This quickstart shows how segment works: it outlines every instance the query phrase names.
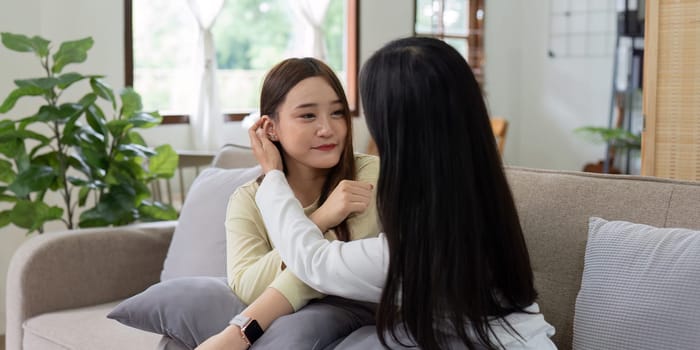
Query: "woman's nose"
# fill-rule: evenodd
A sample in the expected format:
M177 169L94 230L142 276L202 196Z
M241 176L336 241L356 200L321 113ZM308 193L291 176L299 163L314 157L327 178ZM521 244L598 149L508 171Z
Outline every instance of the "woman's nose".
M333 131L331 123L331 119L329 115L324 117L318 119L318 125L317 134L320 136L325 136L325 137L333 135Z

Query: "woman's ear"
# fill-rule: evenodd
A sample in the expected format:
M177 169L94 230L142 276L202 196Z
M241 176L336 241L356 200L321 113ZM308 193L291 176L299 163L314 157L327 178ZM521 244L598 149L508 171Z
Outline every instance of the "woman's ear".
M273 122L269 117L268 115L265 115L260 118L264 121L263 122L262 127L268 137L269 140L274 141L278 141L278 137L277 135L275 126Z

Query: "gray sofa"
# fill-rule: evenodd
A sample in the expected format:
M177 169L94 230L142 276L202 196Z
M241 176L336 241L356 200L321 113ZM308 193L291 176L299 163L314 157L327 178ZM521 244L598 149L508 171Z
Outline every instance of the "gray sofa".
M154 349L159 342L160 336L128 328L104 316L121 300L137 293L157 282L176 222L164 222L124 227L44 234L31 239L18 250L12 259L7 284L7 350L36 349ZM614 176L517 168L508 168L508 175L516 200L532 260L541 309L548 321L557 328L554 340L560 349L571 349L576 297L581 284L588 229L588 217L599 216L611 220L625 220L661 227L683 227L700 229L700 184L631 176ZM217 165L226 167L230 157L220 155L215 161Z

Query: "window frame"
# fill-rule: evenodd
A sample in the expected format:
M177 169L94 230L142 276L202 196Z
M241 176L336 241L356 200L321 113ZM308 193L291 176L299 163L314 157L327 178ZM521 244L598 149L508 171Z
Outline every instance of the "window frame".
M347 24L346 28L347 32L347 87L346 94L351 111L351 116L358 116L358 91L357 87L359 54L358 45L360 36L359 27L359 0L345 0L347 3ZM133 43L133 0L124 0L124 38L125 86L129 86L133 87L134 80ZM163 115L163 120L161 124L189 124L189 115L185 114L174 114L172 115ZM224 122L240 121L250 113L223 113Z
M466 41L468 53L466 58L477 80L481 85L483 82L483 67L485 59L484 52L484 39L485 5L485 0L467 0L469 7L468 14L469 22L466 34L464 35L447 34L442 22L445 5L445 0L437 0L441 3L437 30L432 31L420 32L416 32L417 11L419 11L417 1L414 2L414 21L413 30L414 36L425 36L437 38L442 40L449 39L462 39ZM481 20L476 17L479 10L483 11L483 16Z

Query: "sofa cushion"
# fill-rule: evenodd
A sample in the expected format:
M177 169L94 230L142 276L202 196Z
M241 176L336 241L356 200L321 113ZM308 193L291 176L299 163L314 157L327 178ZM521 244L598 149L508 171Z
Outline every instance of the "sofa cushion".
M584 271L575 309L573 349L691 349L700 344L700 273L700 231L676 228L661 228L622 221L608 221L594 217L589 220L589 235L585 256Z
M113 309L117 302L88 307L47 313L31 318L23 324L24 332L23 349L63 350L67 349L78 350L121 350L125 349L136 350L151 350L156 348L161 337L155 334L123 326L116 321L105 318L109 311Z
M172 279L153 285L143 292L125 300L114 308L107 316L120 322L125 325L137 328L146 331L165 335L181 343L191 349L225 328L232 317L242 311L246 307L233 293L226 281L225 277L203 277L185 277Z
M249 168L231 169L211 168L205 169L193 182L185 200L163 267L160 280L166 280L179 277L192 276L205 276L226 277L226 236L224 224L228 200L231 194L240 186L258 177L261 173L260 166Z

